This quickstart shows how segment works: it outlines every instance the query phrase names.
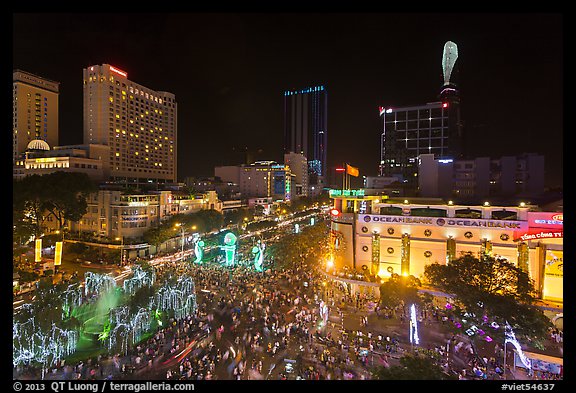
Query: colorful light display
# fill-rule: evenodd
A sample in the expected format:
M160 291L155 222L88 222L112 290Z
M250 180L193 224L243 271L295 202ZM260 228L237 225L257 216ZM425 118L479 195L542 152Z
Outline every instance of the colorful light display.
M204 254L204 248L205 244L203 240L198 240L195 244L194 250L196 258L194 262L200 264L202 263L202 261Z
M254 255L254 266L256 271L261 272L263 271L263 264L264 256L265 244L259 240L258 240L257 244L252 248L252 252Z
M180 276L175 286L167 283L159 289L156 295L151 299L149 307L151 310L170 311L174 311L174 318L179 319L183 318L196 312L197 308L194 282L189 276Z
M226 260L225 262L225 266L229 267L234 265L236 253L237 242L237 238L232 232L228 232L224 238L224 245L219 247L225 251L225 256Z
M410 308L410 333L409 331L410 337L410 342L415 344L418 345L420 341L419 338L417 324L416 309L414 304L412 304Z
M116 287L116 282L112 276L106 275L102 275L97 273L89 272L85 272L85 295L88 295L89 293L94 294L98 296Z
M44 378L44 372L46 368L56 364L63 358L71 354L75 351L78 340L78 331L64 330L53 324L49 332L43 332L37 324L34 317L32 317L23 323L13 322L13 365L28 364L33 361L40 363L42 366L42 378Z
M145 286L152 286L154 283L156 278L155 269L151 267L151 270L147 272L143 270L139 265L133 271L133 277L125 280L123 284L123 288L126 293L130 295L134 294L137 290Z
M329 310L327 304L322 301L321 300L319 307L319 312L320 316L322 319L322 326L326 326L329 316Z
M511 326L506 321L505 332L505 345L508 343L512 343L516 349L521 361L527 369L531 370L531 361L527 358L522 349L519 342L516 340L515 335Z

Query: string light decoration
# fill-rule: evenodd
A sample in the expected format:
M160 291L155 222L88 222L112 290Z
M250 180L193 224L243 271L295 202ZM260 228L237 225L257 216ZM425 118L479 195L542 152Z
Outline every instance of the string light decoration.
M195 313L197 309L194 281L188 276L180 276L175 286L167 283L159 289L155 296L153 296L150 302L149 308L164 311L173 311L175 319L181 319Z
M96 273L90 272L86 272L84 286L85 284L85 295L88 295L90 293L99 296L103 293L107 292L112 289L116 288L116 282L114 278L108 275L103 275Z
M23 323L13 322L13 365L28 364L32 362L39 362L42 366L42 380L44 376L45 369L59 363L60 360L73 353L76 349L78 338L78 331L60 329L53 322L49 331L45 332L37 325L34 316Z
M141 266L137 266L133 272L133 277L124 281L123 286L124 292L127 294L132 295L139 289L145 286L152 286L156 279L156 275L155 270L153 267L148 271L144 271Z
M419 339L417 325L416 309L414 304L412 304L410 308L410 342L419 345Z
M130 345L138 342L142 338L143 334L150 329L152 319L150 310L141 307L136 314L131 315L127 306L123 306L110 310L110 326L109 333L106 334L107 329L105 328L100 338L102 340L107 339L109 349L114 348L123 352L126 354Z
M63 299L62 306L62 318L64 319L68 318L73 310L81 306L83 302L82 288L77 285L69 285L67 289L62 293L61 298Z
M516 349L521 361L527 369L531 370L531 362L529 358L527 358L522 349L519 342L517 340L513 331L512 327L506 321L505 330L505 345L508 343L512 343Z

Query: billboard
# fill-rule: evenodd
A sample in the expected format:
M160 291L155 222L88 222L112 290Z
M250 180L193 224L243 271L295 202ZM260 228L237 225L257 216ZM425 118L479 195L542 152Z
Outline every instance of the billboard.
M559 229L563 229L563 213L553 212L528 212L528 224L530 228L535 227L540 228Z

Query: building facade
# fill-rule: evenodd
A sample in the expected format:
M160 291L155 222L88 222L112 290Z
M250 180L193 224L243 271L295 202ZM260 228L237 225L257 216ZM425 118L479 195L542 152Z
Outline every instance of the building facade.
M284 91L284 153L298 153L304 155L307 160L310 185L324 184L327 174L327 145L328 141L327 118L327 92L324 86L316 86L303 89Z
M544 177L545 163L544 156L530 153L516 156L506 156L498 158L482 157L464 160L436 159L433 154L423 154L418 157L418 177L419 195L425 197L443 197L463 199L472 199L492 196L507 197L516 195L537 196L544 192L545 176Z
M477 255L484 253L495 257L504 258L528 272L542 298L563 302L563 212L547 212L535 211L533 206L478 206L431 203L427 201L402 201L384 200L356 195L358 196L333 197L336 214L332 214L331 231L331 241L334 248L343 248L339 257L333 259L330 270L341 271L346 266L349 271L361 272L367 270L383 278L395 273L423 278L425 266L435 263L448 264L463 253L471 252Z
M222 203L214 191L210 191L196 198L179 198L170 191L151 192L146 194L128 194L119 190L100 190L96 193L89 194L87 212L78 222L69 222L71 232L86 232L113 239L118 237L131 238L139 238L147 231L173 215L194 213L204 209L213 209L222 212Z
M59 142L59 82L52 81L21 70L14 70L13 75L13 161L17 161L26 150L29 143L34 140L42 140L55 147Z
M461 128L457 122L459 118L459 106L453 99L441 102L436 102L423 105L398 108L387 107L389 108L380 107L380 115L382 122L381 145L380 177L401 176L406 183L415 187L418 185L418 156L422 154L433 154L436 159L452 159L462 156L462 135Z
M42 175L52 173L58 171L86 173L94 182L98 183L107 179L107 174L102 157L108 157L108 146L98 145L56 146L52 150L46 142L39 140L30 142L27 150L14 162L13 169L13 179L20 179L30 175Z
M305 197L312 194L313 190L309 190L308 177L308 166L306 157L300 153L289 152L284 154L284 163L289 167L291 172L294 176L294 181L292 189L294 197Z
M110 180L132 184L151 182L165 183L177 181L177 105L174 94L166 92L152 90L129 80L126 72L107 64L90 66L83 70L84 130L84 144L96 144L109 146L109 157L105 158L106 164L110 169Z
M271 197L275 200L279 200L290 201L292 197L292 174L289 166L280 164L274 161L258 161L248 165L228 166L223 166L215 167L215 176L220 178L225 182L230 182L238 184L242 198L246 199L254 197Z

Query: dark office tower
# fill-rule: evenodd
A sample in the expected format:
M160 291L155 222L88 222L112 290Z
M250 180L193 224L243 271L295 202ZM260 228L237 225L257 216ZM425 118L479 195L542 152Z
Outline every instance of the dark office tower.
M307 158L310 180L309 185L317 190L317 185L323 183L326 178L327 156L327 93L324 86L316 86L298 90L284 91L284 130L285 138L284 153L292 152L302 154Z
M450 160L462 157L462 126L460 116L460 101L458 91L455 84L450 81L457 55L457 49L455 44L447 42L445 46L443 59L444 83L439 97L440 101L425 104L399 108L391 107L380 107L380 115L382 120L380 176L400 176L407 187L416 189L418 182L417 175L418 171L417 157L421 154L434 154L435 159Z

